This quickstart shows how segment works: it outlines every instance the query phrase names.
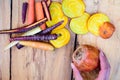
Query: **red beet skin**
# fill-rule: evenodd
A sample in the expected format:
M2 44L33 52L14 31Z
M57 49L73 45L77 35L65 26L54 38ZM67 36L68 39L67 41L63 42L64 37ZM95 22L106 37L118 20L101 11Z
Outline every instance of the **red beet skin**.
M88 45L82 45L76 49L72 56L73 61L74 65L78 68L79 71L91 71L95 69L98 65L99 59L99 50L96 48L92 46Z

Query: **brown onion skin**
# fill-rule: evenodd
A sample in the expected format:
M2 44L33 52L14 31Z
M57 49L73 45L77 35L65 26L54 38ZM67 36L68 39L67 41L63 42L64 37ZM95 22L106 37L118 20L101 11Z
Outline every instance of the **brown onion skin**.
M73 61L74 65L78 68L79 71L86 71L84 72L88 71L91 71L95 69L98 65L99 61L99 49L96 48L90 45L82 45L76 49L72 56ZM75 61L77 60L73 57L75 56L77 51L79 51L77 50L81 48L83 51L84 58L83 56L82 59L78 61Z

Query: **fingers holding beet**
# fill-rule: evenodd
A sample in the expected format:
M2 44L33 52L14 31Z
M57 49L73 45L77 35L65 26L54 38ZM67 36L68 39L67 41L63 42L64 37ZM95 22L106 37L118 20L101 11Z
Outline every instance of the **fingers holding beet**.
M105 55L103 51L100 51L100 64L101 70L107 69L110 68L110 65L108 61L106 56Z

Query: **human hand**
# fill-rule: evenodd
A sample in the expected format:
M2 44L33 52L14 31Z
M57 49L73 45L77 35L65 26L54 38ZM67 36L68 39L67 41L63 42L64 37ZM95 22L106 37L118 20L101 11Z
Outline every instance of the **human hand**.
M102 51L100 51L100 57L99 55L100 59L100 69L101 67L98 77L94 80L109 80L110 70L110 65L106 57ZM79 71L72 62L71 65L71 66L73 70L73 75L74 73L75 80L83 80L82 76L81 76Z

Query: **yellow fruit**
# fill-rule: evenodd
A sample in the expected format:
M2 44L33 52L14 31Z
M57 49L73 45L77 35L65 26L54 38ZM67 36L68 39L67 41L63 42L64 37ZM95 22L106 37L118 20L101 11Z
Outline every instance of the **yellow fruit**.
M85 5L83 1L84 0L63 0L62 4L62 8L65 15L71 18L78 17L82 15L84 13L85 9Z
M108 18L109 17L102 13L95 13L97 14L93 14L88 21L88 28L89 32L93 33L94 35L99 36L99 29L101 25L105 22L109 22L111 20Z
M73 18L70 23L70 28L74 33L79 34L86 34L88 31L87 22L90 16L88 13L84 13L83 15L77 18Z
M65 46L67 43L68 45L68 43L70 40L70 33L66 28L62 28L62 29L52 31L52 34L57 33L55 34L60 34L60 36L55 40L50 40L50 42L55 48L59 48Z

